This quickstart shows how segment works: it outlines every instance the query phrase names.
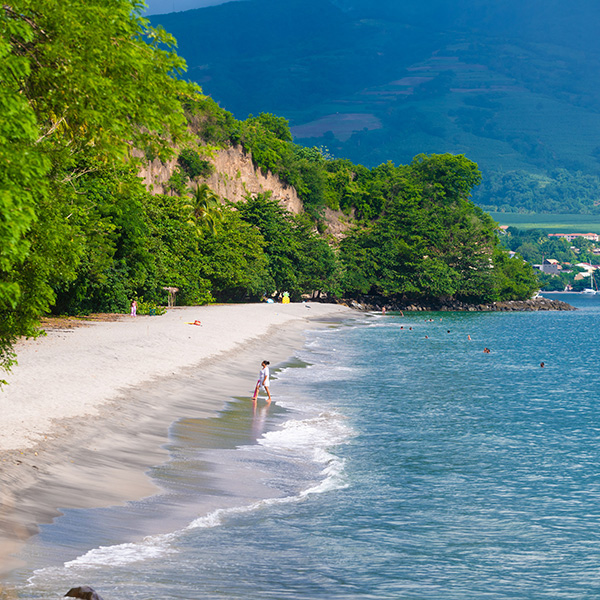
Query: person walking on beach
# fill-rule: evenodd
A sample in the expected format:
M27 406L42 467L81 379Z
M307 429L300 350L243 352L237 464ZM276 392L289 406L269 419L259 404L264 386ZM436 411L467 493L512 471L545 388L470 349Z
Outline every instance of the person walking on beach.
M137 312L137 303L134 299L131 304L131 316L135 317Z
M256 400L260 387L262 387L266 390L268 397L268 403L272 402L271 401L271 396L269 388L270 382L269 361L265 360L261 363L261 371L259 372L258 381L256 386L253 399Z

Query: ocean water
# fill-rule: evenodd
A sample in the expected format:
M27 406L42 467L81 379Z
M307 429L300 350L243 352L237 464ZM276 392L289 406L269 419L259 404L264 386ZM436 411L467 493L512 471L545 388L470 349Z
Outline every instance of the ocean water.
M600 326L600 297L560 296L580 308L575 312L499 313L360 314L347 323L310 332L306 347L273 374L271 407L242 395L229 399L221 414L211 419L178 421L171 427L170 460L151 471L165 493L125 506L91 510L71 510L42 529L26 550L27 565L12 577L21 598L57 598L73 585L91 584L106 600L235 599L388 599L433 600L568 599L597 598L600 594L600 352L597 337Z

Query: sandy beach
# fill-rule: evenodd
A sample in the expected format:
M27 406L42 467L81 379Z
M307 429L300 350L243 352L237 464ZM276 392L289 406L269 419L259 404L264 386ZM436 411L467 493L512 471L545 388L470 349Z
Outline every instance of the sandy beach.
M145 471L165 458L169 424L180 417L215 414L231 396L250 396L262 359L270 360L274 369L303 344L305 330L352 317L352 310L334 304L282 304L225 305L175 308L160 316L123 317L113 322L84 322L73 328L53 328L36 340L22 340L17 347L18 365L5 377L9 383L0 390L0 412L3 426L0 431L0 575L14 567L11 557L22 542L36 532L37 524L51 521L59 508L107 506L150 495L157 490ZM189 374L204 382L203 400L192 407L178 404L178 390L184 390Z

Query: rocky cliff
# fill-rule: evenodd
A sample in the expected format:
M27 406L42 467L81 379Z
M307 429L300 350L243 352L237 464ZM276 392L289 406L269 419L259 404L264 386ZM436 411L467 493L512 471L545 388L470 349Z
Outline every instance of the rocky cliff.
M240 146L234 146L217 151L210 161L215 169L212 175L203 181L220 197L235 202L243 200L246 195L271 191L273 198L277 200L289 211L296 214L302 212L302 202L294 188L286 184L270 172L264 173L259 169L255 168L250 154L245 152ZM148 188L154 193L159 194L169 193L166 187L167 182L173 173L177 163L176 159L164 163L157 158L143 167L140 174Z
M270 172L265 173L254 166L251 154L244 151L241 146L233 146L218 151L209 159L215 169L211 176L203 180L220 198L235 202L242 201L248 194L252 195L271 191L273 198L277 200L290 212L297 214L303 212L303 204L295 189ZM177 158L165 163L157 159L145 164L139 173L145 184L153 194L170 194L167 184L177 165ZM339 240L351 224L353 215L347 216L340 212L326 208L324 215L328 233Z

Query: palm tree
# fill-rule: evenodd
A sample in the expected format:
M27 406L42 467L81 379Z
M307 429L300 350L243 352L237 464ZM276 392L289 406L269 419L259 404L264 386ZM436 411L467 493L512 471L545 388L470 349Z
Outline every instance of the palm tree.
M206 183L203 183L194 188L188 188L191 193L190 203L183 206L190 211L188 223L195 225L198 233L206 226L213 235L216 232L217 224L222 221L221 205L218 196L210 189Z

